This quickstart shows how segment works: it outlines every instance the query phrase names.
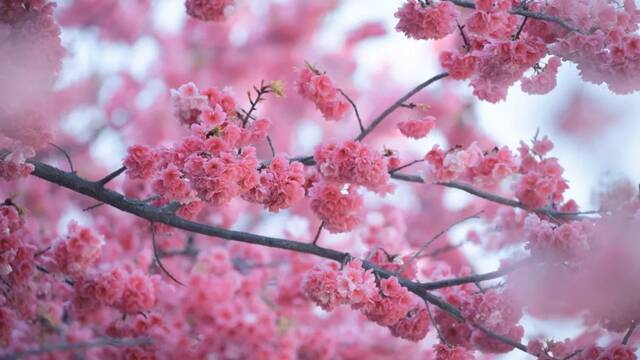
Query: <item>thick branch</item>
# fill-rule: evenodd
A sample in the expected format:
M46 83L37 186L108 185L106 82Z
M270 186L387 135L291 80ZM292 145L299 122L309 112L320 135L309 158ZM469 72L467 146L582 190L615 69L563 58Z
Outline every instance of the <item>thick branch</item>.
M101 202L108 204L120 210L150 221L162 223L176 228L200 234L231 240L314 255L320 257L340 262L352 258L349 254L307 243L301 243L295 241L224 229L186 220L177 216L173 212L169 212L164 209L149 205L143 201L127 198L121 194L105 188L98 183L87 180L72 173L66 172L35 160L28 160L35 168L32 175L90 197ZM399 277L399 282L406 288L432 304L439 307L462 322L463 318L458 310L445 301L422 288L420 284ZM395 275L391 272L381 269L369 262L363 260L363 268L371 269L379 276L384 279Z

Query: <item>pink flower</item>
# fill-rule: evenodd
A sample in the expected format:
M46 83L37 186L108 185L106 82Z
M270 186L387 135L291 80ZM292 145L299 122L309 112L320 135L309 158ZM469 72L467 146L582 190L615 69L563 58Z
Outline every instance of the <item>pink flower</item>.
M122 312L126 314L135 314L150 310L155 304L156 300L155 295L155 291L150 278L140 272L136 272L129 275L124 284L121 301L119 305Z
M419 120L409 120L398 123L398 127L401 133L405 136L417 139L425 137L435 126L435 117L431 116L427 116L426 118Z
M396 12L394 16L399 19L395 30L402 32L408 37L416 39L440 39L453 32L456 28L456 20L459 15L456 6L446 1L442 1L435 4L429 3L429 5L425 6L415 0L409 0Z
M337 288L338 263L331 262L329 263L323 263L323 265L317 266L308 272L303 283L303 287L305 294L325 311L330 311L340 304Z
M243 198L249 201L263 204L269 211L276 212L280 210L288 208L294 203L303 198L305 193L304 188L305 181L303 164L299 162L289 162L286 157L281 155L275 157L271 162L268 168L261 172L258 184L243 195Z
M26 160L36 155L32 147L28 147L18 146L9 153L0 157L0 178L11 181L26 177L34 170L34 166L30 163L26 163Z
M158 155L155 151L144 145L132 145L127 150L127 155L122 164L127 167L127 175L132 179L148 179L154 174L159 159Z
M558 69L561 64L560 58L553 56L549 60L546 66L537 74L530 78L523 78L521 84L522 90L527 93L532 94L546 94L555 88Z
M209 100L206 95L200 93L200 92L193 82L188 83L180 86L177 90L171 88L171 98L174 109L174 115L185 125L189 126L198 122L200 116L204 111L208 111L207 119L211 119L212 115L208 112L213 111L209 104Z
M332 233L348 232L357 226L361 221L363 216L362 211L363 201L362 197L353 186L348 186L345 190L343 185L337 183L326 181L320 181L313 186L309 191L310 204L312 209L316 214L325 224L325 228Z
M68 224L68 234L66 238L58 241L55 246L53 252L59 271L68 275L80 275L97 262L101 254L101 249L104 244L104 240L90 229L82 227L73 221Z
M233 10L233 6L236 0L185 0L185 6L188 14L197 19L204 21L223 21Z
M174 164L170 164L168 167L158 172L158 174L154 180L152 186L153 190L164 198L171 201L187 202L189 199L193 198L193 196L189 182L184 175Z
M300 71L298 75L297 86L298 92L301 96L314 102L317 109L321 111L326 120L340 120L349 109L349 105L335 87L331 79L326 74L320 74L314 69L307 66Z
M405 318L402 319L392 326L390 328L392 335L398 337L412 341L417 342L423 339L427 335L430 324L430 319L426 307L418 307L408 312Z
M361 185L373 191L383 194L389 192L393 189L392 184L389 183L390 177L388 173L387 162L382 154L376 153L367 146L359 142L350 140L340 144L333 142L321 145L316 148L314 155L320 174L325 178L334 181Z

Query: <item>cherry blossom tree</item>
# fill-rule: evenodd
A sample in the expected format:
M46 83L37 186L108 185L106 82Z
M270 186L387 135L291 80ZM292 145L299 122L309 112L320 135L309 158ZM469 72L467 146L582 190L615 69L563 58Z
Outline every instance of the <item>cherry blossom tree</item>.
M514 148L497 142L475 122L473 103L505 101L516 83L528 94L551 96L561 66L576 66L586 87L601 84L617 95L640 90L640 11L632 0L403 0L387 17L395 21L394 31L378 21L360 24L341 36L334 49L320 48L313 39L340 5L338 1L186 0L181 9L186 20L176 32L162 31L157 18L158 2L148 0L100 1L3 0L0 4L0 189L0 358L251 359L489 359L516 356L543 359L633 359L640 339L634 331L640 317L640 195L630 180L615 180L596 190L596 208L586 209L567 195L571 184L548 136L537 133ZM386 70L368 75L378 86L357 86L352 76L358 69L358 46L393 31L433 48L442 72L415 75L417 86L406 90ZM69 65L74 39L70 33L104 45L131 49L143 40L154 44L154 59L145 70L94 71L62 81L63 75L80 72ZM579 96L570 100L559 124L567 133L591 134L608 121L605 113L589 110L589 101ZM525 317L546 321L573 319L582 323L575 336L555 338L529 330ZM473 270L479 259L463 249L468 245L501 258L499 267L487 273ZM468 193L470 200L455 208L447 205L446 193ZM112 167L97 153L107 137L108 154L121 165ZM314 143L303 129L311 123L320 139ZM465 233L461 241L450 234L456 229ZM372 0L358 6L377 6Z

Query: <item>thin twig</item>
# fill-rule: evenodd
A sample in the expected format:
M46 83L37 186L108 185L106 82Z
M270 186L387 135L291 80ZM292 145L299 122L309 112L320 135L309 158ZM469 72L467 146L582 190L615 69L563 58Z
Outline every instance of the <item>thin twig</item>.
M634 320L632 320L632 322L622 341L623 346L624 345L628 345L627 344L635 329L637 325L636 321Z
M439 238L446 233L452 228L471 219L478 218L483 211L477 213L457 221L438 233L421 247L408 261L404 263L402 267L397 271L397 274L401 274L415 259L421 255L424 250Z
M81 211L86 212L87 212L99 207L105 204L103 203L97 203L95 204L85 208Z
M498 270L486 273L440 280L421 284L421 287L427 290L432 290L472 283L476 284L480 282L495 279L506 275L526 265L533 263L535 260L532 258L527 258L515 263L505 266Z
M97 183L102 186L106 185L108 183L126 171L126 167L122 166L116 170L96 182Z
M446 72L437 75L425 81L417 86L399 99L386 109L371 122L369 126L362 131L355 139L357 141L361 141L368 135L388 116L392 113L399 107L400 107L410 98L428 86L450 75Z
M524 19L521 24L517 32L514 37L514 40L518 40L529 18L530 17L525 16Z
M326 222L322 221L319 227L312 243L313 245L317 245L316 244L320 236L322 230Z
M269 147L271 151L272 157L275 157L276 152L271 139L269 135L266 136L266 137Z
M178 284L182 286L184 286L184 284L178 280L166 269L162 263L160 258L156 240L156 233L155 226L154 222L151 222L152 242L154 257L156 262L163 272L171 279Z
M585 219L585 215L596 215L603 212L597 210L576 212L565 212L547 208L543 208L531 209L519 201L506 198L490 193L478 189L469 184L451 181L449 182L441 182L431 183L435 185L453 188L464 191L470 194L492 202L524 210L551 217L574 220ZM425 183L425 180L421 177L417 175L411 175L396 172L391 174L392 178L399 180L418 183Z
M72 173L76 173L76 171L73 165L73 163L69 154L61 147L51 142L48 142L49 145L55 148L61 152L65 157L68 163L70 170Z
M364 132L364 128L358 109L354 101L341 89L337 89L337 91L341 93L346 100L350 103L354 110L358 123L361 132Z
M446 339L443 335L437 322L436 322L431 310L428 302L425 302L427 312L431 322L436 330L439 340L446 345L449 346L449 344Z
M418 160L414 160L406 164L393 169L389 170L389 173L392 174L399 171L409 167L417 163L423 162L426 160L422 159L416 159Z

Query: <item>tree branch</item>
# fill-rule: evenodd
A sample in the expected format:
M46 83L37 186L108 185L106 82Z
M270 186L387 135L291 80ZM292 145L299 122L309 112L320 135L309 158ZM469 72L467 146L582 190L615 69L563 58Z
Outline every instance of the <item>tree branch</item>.
M499 196L476 188L469 184L451 181L452 182L437 182L432 184L460 190L492 202L520 209L555 218L560 218L578 220L584 218L584 215L590 215L599 214L601 211L567 212L559 211L554 209L544 208L531 209L519 201ZM419 183L426 183L424 179L417 175L412 175L394 172L390 174L392 178L405 181Z
M355 103L343 90L339 89L336 90L351 104L351 105L355 113L358 123L361 133L365 130L357 107Z
M35 167L32 175L89 197L112 206L120 210L150 221L162 223L176 228L195 233L236 241L309 254L343 263L352 257L347 253L341 252L331 249L318 246L311 243L306 243L220 228L183 219L162 208L152 206L143 201L127 198L122 194L103 187L99 183L90 181L78 176L32 159L27 161ZM398 277L400 284L425 300L449 313L458 320L463 321L463 318L459 310L437 296L430 293L419 284L403 278ZM394 276L391 272L382 269L367 261L363 261L363 268L372 269L379 277L386 278Z
M389 115L394 112L397 108L402 106L407 100L425 88L433 83L446 77L449 75L446 71L433 77L420 84L396 101L396 102L386 109L372 121L370 125L356 137L355 141L361 141L369 134Z
M533 262L533 258L528 258L526 259L504 267L496 271L487 273L440 280L421 284L421 287L426 290L432 290L472 283L477 283L498 278L503 276Z

